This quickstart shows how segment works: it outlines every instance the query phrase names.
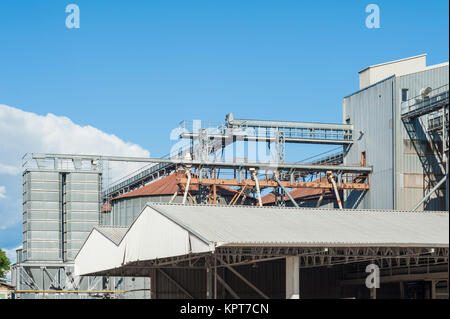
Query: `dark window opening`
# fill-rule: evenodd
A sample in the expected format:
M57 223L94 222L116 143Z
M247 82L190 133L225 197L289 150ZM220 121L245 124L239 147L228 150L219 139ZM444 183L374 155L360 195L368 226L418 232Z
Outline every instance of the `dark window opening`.
M408 91L410 90L406 89L402 89L402 102L404 102L408 100Z

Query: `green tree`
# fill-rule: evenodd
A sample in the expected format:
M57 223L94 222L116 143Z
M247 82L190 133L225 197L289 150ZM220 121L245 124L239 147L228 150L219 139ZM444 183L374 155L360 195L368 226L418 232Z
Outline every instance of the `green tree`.
M6 270L7 272L10 268L10 262L6 255L6 253L2 250L0 248L0 278L5 278L6 274Z

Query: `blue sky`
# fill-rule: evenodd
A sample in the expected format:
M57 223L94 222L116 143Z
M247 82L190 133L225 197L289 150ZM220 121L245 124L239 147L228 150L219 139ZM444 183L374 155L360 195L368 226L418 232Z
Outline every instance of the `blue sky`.
M323 122L342 122L341 104L343 96L358 90L358 71L369 65L428 52L428 65L448 61L449 31L448 1L439 0L429 1L396 0L384 1L234 1L121 1L1 0L0 5L0 103L41 115L49 113L67 117L81 126L90 125L150 151L152 156L161 156L169 152L169 133L182 120L200 119L214 121L223 121L226 113L233 112L235 117ZM0 247L13 248L21 242L20 224L6 230L0 230ZM65 6L74 2L80 7L81 29L66 29ZM381 14L381 29L367 29L365 7L371 3L379 4ZM297 161L307 157L320 149L310 148L296 156ZM0 175L0 186L6 177Z

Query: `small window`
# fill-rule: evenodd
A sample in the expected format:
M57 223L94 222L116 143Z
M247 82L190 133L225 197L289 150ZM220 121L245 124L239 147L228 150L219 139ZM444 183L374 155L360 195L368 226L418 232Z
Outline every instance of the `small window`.
M408 100L408 91L410 90L406 89L402 89L402 102L404 102Z

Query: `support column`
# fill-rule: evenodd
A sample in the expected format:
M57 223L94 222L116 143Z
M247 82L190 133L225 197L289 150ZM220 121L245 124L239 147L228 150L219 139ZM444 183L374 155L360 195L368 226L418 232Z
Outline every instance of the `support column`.
M370 299L376 299L376 288L374 287L375 288L371 288L370 291Z
M400 299L406 299L405 296L405 285L403 281L401 281L399 282L400 288Z
M213 269L211 260L208 255L205 260L206 276L206 299L213 299Z
M437 281L433 280L431 282L431 299L436 299L436 287Z
M150 293L151 291L151 299L157 299L156 282L156 276L157 272L155 268L151 269L151 283L150 281L151 288Z
M287 256L286 259L286 299L300 299L300 283L299 274L300 256Z

